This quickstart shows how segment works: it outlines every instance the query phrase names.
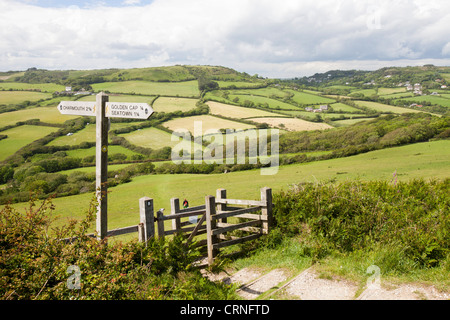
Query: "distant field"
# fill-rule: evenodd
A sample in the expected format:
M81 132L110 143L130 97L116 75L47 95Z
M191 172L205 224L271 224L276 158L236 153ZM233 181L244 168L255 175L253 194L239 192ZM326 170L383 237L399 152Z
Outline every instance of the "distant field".
M317 123L306 121L301 119L285 118L252 118L248 119L259 123L266 123L272 127L278 127L292 131L300 131L321 130L330 128L334 128L328 124L322 123Z
M225 88L234 87L239 88L258 87L262 84L257 82L257 83L241 81L216 81L219 85L220 88Z
M356 94L361 94L367 97L369 97L378 93L376 91L375 89L363 89L361 90L352 91L350 95L349 93L349 96L354 96Z
M252 102L256 104L260 104L269 108L277 110L278 109L283 109L287 110L292 109L298 109L297 107L279 100L273 99L267 97L251 95L230 94L229 96L229 100L232 101L236 98L240 99L239 100L239 103L243 103L247 100Z
M344 126L352 125L354 124L363 121L369 120L373 120L373 118L359 118L357 119L349 119L333 121L333 124L337 126L335 127Z
M234 90L229 93L234 94L255 95L256 95L268 97L272 97L270 96L281 98L285 97L288 94L280 89L272 87L265 87L267 88L250 89Z
M210 108L210 112L213 114L220 115L226 117L241 119L249 118L254 117L263 117L268 116L273 117L275 114L271 112L253 108L247 108L230 105L217 102L213 101L210 101L206 103Z
M382 112L389 112L401 114L402 113L413 113L422 112L420 111L405 108L392 106L379 103L370 101L354 101L357 105L364 106L377 111Z
M427 95L428 96L418 96L409 98L401 99L402 100L409 101L412 103L419 103L426 101L426 102L430 102L432 104L441 105L441 106L450 108L450 99L444 97Z
M138 146L155 149L160 149L166 146L172 147L178 143L176 142L172 142L171 137L172 135L166 132L156 128L147 128L124 134L118 135L123 137L131 143Z
M198 83L197 81L175 82L170 83L168 82L157 82L135 81L125 81L123 82L109 82L93 84L92 85L93 90L97 91L106 90L115 93L131 93L147 95L177 96L184 97L199 97Z
M92 167L84 167L73 169L61 171L57 172L60 174L69 175L75 172L91 173L95 174L96 170L95 166L90 166ZM113 165L108 165L108 172L109 172L122 169L127 167L131 165L129 164L111 164Z
M166 113L178 111L186 112L196 108L197 99L178 98L166 97L160 97L154 101L153 106L153 110L156 112L166 112Z
M25 121L31 119L40 119L40 121L50 123L61 124L70 119L78 118L76 117L78 116L61 115L56 107L36 107L32 108L26 109L5 113L0 113L0 127L2 127L15 124L20 121Z
M41 100L48 99L52 97L52 94L46 93L27 91L0 91L0 105L3 104L7 105L10 104L17 104L21 103L25 101L36 101Z
M70 136L65 136L59 137L49 143L50 146L77 145L83 142L95 142L96 140L96 125L94 124L89 124L83 129L77 132Z
M341 112L353 112L362 111L358 109L347 105L342 103L334 103L330 105L333 109L334 111Z
M173 131L185 129L194 134L194 122L200 121L202 125L202 129L203 133L207 130L214 129L242 129L246 129L255 128L254 126L245 124L238 122L223 119L219 118L209 115L204 115L200 116L196 116L184 118L179 118L171 120L163 124L166 127Z
M24 125L0 132L0 134L9 136L6 139L0 140L0 161L2 161L16 152L21 148L25 146L38 139L42 138L51 133L57 131L57 128L52 127L36 126Z
M407 92L406 87L399 87L397 88L378 88L378 95L389 95L394 94Z
M52 93L56 91L63 91L65 90L65 86L52 83L28 84L30 83L7 82L0 82L0 90L7 90L11 89L16 90L40 90L43 92L47 92Z
M110 200L108 204L108 223L110 229L127 226L139 223L139 198L146 196L154 199L155 208L163 208L170 212L170 198L177 197L182 199L187 198L192 206L204 204L205 195L215 195L216 189L226 188L228 198L241 199L259 199L261 187L271 187L276 192L289 189L292 184L304 182L325 182L335 179L339 181L351 179L392 181L393 173L397 173L398 180L408 180L416 178L433 179L444 179L450 177L450 140L442 140L374 151L350 157L300 164L289 165L280 167L278 173L273 176L262 176L259 170L242 171L223 174L197 175L193 174L173 175L152 175L136 177L129 183L110 188ZM74 196L54 199L55 213L63 218L83 218L93 194L83 194ZM13 206L20 209L28 206L22 203ZM194 182L196 188L188 188Z
M325 97L312 94L309 93L296 91L292 90L285 90L294 94L292 100L298 103L305 105L328 104L336 102L335 100Z

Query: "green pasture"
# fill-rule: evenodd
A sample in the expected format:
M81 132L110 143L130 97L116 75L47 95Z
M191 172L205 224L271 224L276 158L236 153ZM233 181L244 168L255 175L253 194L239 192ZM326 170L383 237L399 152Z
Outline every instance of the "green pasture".
M129 183L110 188L108 208L109 212L108 221L110 229L132 225L139 223L139 209L138 202L139 198L146 196L154 199L155 209L164 208L170 213L170 197L187 198L192 206L204 204L204 197L208 195L215 195L216 189L223 188L227 189L227 197L238 199L259 199L260 195L259 189L266 186L272 188L274 192L288 189L294 184L305 182L327 182L331 180L341 181L349 179L393 181L395 172L398 180L408 180L417 178L434 179L442 179L450 177L450 140L441 140L374 151L350 157L284 166L280 167L277 175L267 176L262 175L260 170L243 171L224 174L196 175L192 174L174 175L152 175L136 177ZM55 213L62 218L83 218L93 194L83 194L53 200L56 209ZM15 207L22 208L27 204L16 204Z
M428 102L432 104L433 105L439 105L441 106L450 108L450 99L444 96L444 97L428 95L426 96L419 96L402 99L400 100L404 100L413 103L417 103L419 104L423 102Z
M292 100L299 104L308 105L329 104L336 102L335 100L325 97L305 92L303 92L292 90L285 90L294 94L292 98Z
M77 116L63 115L57 110L56 106L51 107L34 107L0 114L0 128L9 125L13 125L20 121L24 121L32 119L39 119L43 122L55 124L61 124L70 119L78 118Z
M54 146L77 145L82 143L83 142L95 142L96 140L96 127L95 122L94 124L90 124L88 125L83 129L77 132L73 133L73 135L69 136L62 136L55 139L47 145Z
M25 102L23 101L28 101L32 102L42 100L48 99L52 97L52 94L39 92L27 91L0 91L0 105L19 104Z
M378 95L388 95L402 93L408 92L407 91L406 87L398 87L396 88L378 88Z
M272 87L265 87L267 88L249 89L234 90L229 93L233 94L250 95L255 95L269 97L275 97L281 99L283 99L287 94L288 93L280 89Z
M8 82L0 82L0 90L39 90L42 92L47 92L52 93L58 91L63 91L65 90L65 86L52 83L44 83L32 84L28 83Z
M257 82L253 82L237 81L216 81L219 85L220 88L229 88L235 86L233 87L240 88L249 88L257 87L261 86L261 83Z
M355 112L362 111L354 107L347 105L343 103L334 103L330 105L336 113L337 112Z
M153 103L152 109L156 112L165 112L167 113L179 111L186 112L196 108L196 104L198 101L198 99L179 98L171 97L158 97Z
M238 103L245 103L243 102L248 101L252 102L257 105L260 104L271 109L279 110L282 109L289 110L294 109L298 109L296 106L286 103L282 101L266 97L253 95L230 94L229 97L229 101L233 101L236 98L240 99Z
M353 119L349 119L332 121L333 125L337 127L352 125L359 122L369 120L373 120L373 118L357 118Z
M421 111L410 109L399 107L387 105L375 102L369 101L356 101L358 100L354 101L357 105L366 107L382 113L390 112L399 114L406 113L414 113L421 112Z
M58 129L53 127L36 126L24 125L0 132L3 135L9 136L5 139L0 140L0 161L2 161L16 152L21 148L29 144L38 139L42 138L51 133L56 131Z
M178 142L172 142L171 139L172 135L165 131L153 127L142 129L124 134L120 134L119 136L123 137L128 141L133 144L137 146L149 148L154 149L160 149L167 146L174 147Z
M365 97L369 97L373 95L376 95L377 93L376 89L364 89L360 90L352 91L349 95L349 96L353 96L357 94L361 94L365 96Z
M198 82L195 80L191 81L179 82L158 82L136 81L108 82L93 84L92 85L93 90L98 91L108 91L114 93L122 93L127 94L132 93L136 94L149 95L174 96L187 97L199 97Z

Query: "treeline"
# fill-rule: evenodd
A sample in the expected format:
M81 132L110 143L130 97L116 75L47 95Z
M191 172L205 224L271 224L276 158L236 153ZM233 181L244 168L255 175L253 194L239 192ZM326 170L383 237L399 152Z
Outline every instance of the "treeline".
M307 132L291 132L280 136L280 153L296 153L312 151L333 151L332 157L351 155L387 147L403 145L408 143L423 142L435 138L439 139L448 137L450 130L450 117L437 117L424 113L406 113L408 114L396 115L393 114L384 116L347 127L338 128L330 130Z

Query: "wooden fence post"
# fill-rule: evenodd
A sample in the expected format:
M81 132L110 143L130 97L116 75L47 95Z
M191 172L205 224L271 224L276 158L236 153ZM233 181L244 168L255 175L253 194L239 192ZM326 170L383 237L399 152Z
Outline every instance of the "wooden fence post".
M265 207L261 210L262 215L263 215L267 216L267 220L263 222L263 232L264 234L268 234L271 228L273 223L272 204L272 189L266 187L261 189L261 201L266 203Z
M171 201L171 215L175 215L179 213L180 209L180 205L179 200L178 198L172 198ZM179 218L177 218L172 220L172 229L176 231L176 233L179 233L181 229L181 219Z
M217 236L213 236L212 232L216 227L216 221L211 218L216 214L215 205L215 198L212 196L206 196L205 199L206 215L207 237L207 239L208 265L212 265L214 261L214 257L216 253L216 250L214 250L213 246L217 241Z
M226 199L227 197L227 193L225 189L217 189L216 194L216 198L219 200ZM218 211L226 211L227 205L228 204L221 204L219 203L217 207L218 209ZM225 223L227 223L227 218L224 218L220 219L220 222Z
M158 210L157 212L157 216L158 234L159 238L164 238L164 214L162 210Z
M154 212L153 199L146 197L142 197L144 198L139 199L140 215L140 224L142 224L144 229L142 233L139 233L139 241L145 243L149 240L154 237L155 233L154 218Z

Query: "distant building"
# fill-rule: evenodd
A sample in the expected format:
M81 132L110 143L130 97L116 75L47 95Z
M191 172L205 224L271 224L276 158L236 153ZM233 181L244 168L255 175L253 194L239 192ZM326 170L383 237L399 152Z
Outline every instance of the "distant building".
M72 91L72 87L70 86L66 86L65 89L66 92L71 92Z
M328 110L328 105L320 105L319 109L322 111L324 111Z
M305 111L312 112L313 110L313 108L311 107L307 107L306 106Z

